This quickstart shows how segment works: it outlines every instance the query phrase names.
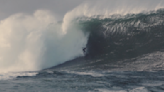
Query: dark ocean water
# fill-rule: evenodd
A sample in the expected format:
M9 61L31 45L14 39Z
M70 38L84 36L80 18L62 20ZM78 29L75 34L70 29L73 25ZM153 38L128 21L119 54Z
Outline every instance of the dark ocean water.
M125 16L117 15L117 17L113 16L109 18L102 19L103 16L83 17L78 18L74 20L74 23L78 24L78 27L83 30L84 33L89 34L88 42L86 46L86 51L84 52L85 56L83 57L78 57L74 59L53 67L39 71L33 72L15 72L3 74L0 75L0 92L164 92L164 29L164 9L160 9L156 11L151 11L146 13L136 14L130 14Z
M164 90L164 71L151 71L153 72L147 71L134 71L114 72L103 72L87 71L83 72L59 71L46 71L48 72L43 72L31 77L27 76L23 76L8 80L1 80L0 83L0 91L3 92L163 92Z

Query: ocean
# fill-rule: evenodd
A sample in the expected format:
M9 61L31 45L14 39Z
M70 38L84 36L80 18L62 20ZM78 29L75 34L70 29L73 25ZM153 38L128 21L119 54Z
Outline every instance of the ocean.
M8 18L1 21L0 26L4 31L0 31L0 92L164 92L164 8L151 9L137 12L129 12L125 14L119 14L114 12L109 14L103 13L97 14L90 11L88 15L78 10L82 7L86 9L86 5L82 5L65 14L63 21L57 21L50 11L44 10L38 10L32 15L23 14L23 13L13 15Z

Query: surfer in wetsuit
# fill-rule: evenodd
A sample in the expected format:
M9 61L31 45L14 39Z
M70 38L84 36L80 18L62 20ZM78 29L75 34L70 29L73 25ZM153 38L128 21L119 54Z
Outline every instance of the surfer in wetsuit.
M87 48L85 47L84 46L83 51L84 55L88 54L87 53Z
M89 58L88 57L87 48L85 47L84 46L83 51L85 59Z
M86 53L86 48L83 48L83 51L85 55Z

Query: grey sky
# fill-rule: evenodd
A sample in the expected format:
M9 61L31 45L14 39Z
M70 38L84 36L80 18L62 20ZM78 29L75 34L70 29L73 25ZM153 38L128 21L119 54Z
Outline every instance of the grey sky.
M59 16L57 17L63 18L64 14L70 10L71 10L82 3L86 1L90 1L94 2L97 1L101 1L103 0L0 0L0 20L5 18L13 14L22 12L25 13L32 13L36 10L41 9L45 9L50 10L56 14ZM141 2L139 3L141 4L149 2L151 2L150 7L152 3L153 4L154 4L158 2L162 1L164 0L130 0L130 2L137 1ZM126 0L105 0L103 1L108 1L109 2L105 4L109 5L107 4L112 1L116 1L121 3L125 1Z
M33 13L35 10L40 9L45 9L50 10L55 13L62 17L66 12L72 9L77 6L81 3L85 1L83 0L0 0L0 19L2 19L8 17L8 16L13 14L22 12L27 13Z

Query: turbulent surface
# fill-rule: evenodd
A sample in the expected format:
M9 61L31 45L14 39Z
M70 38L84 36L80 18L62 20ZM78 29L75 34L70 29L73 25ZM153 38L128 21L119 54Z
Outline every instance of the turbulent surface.
M86 72L80 72L60 71L43 71L45 72L41 72L35 76L31 77L25 76L21 77L17 77L16 79L0 81L0 91L5 92L46 92L94 92L163 92L164 88L164 71L160 71L148 72L144 71L122 72L92 72L94 71Z

